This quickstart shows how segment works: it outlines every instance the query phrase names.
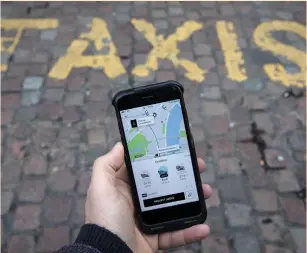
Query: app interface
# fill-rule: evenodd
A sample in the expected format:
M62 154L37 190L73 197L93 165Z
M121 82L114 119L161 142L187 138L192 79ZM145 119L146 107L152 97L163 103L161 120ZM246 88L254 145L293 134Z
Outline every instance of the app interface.
M154 104L120 111L123 124L134 176L136 183L138 195L140 202L141 210L146 211L168 207L197 201L199 200L194 175L184 122L180 100L175 100Z

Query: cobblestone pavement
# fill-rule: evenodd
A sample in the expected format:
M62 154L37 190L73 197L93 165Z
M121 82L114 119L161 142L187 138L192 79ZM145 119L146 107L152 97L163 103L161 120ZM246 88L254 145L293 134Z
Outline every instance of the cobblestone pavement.
M118 90L143 84L173 79L177 80L184 85L187 108L198 154L206 160L207 170L201 175L203 182L213 185L213 196L208 202L208 221L213 232L207 240L168 252L251 253L305 253L305 240L306 130L305 70L305 45L306 8L304 2L236 2L168 2L34 3L14 3L4 2L1 9L2 43L1 55L2 89L1 143L2 147L2 196L1 223L3 252L51 252L73 241L84 220L84 203L93 161L112 147L119 138L117 123L110 101L112 95ZM147 55L156 46L152 62L144 65ZM167 37L179 27L183 27L175 36Z

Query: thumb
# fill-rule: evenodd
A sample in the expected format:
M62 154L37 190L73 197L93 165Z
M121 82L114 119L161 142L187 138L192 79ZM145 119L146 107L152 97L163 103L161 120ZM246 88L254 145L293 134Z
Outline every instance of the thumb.
M96 170L101 171L112 170L115 172L116 172L120 169L124 162L124 150L122 145L119 141L112 149L111 151L110 151L106 154L100 157L95 161L94 166L94 171Z
M123 145L119 142L115 144L115 145L110 152L109 152L104 156L103 156L105 164L109 166L111 168L116 172L120 169L124 162L124 152Z

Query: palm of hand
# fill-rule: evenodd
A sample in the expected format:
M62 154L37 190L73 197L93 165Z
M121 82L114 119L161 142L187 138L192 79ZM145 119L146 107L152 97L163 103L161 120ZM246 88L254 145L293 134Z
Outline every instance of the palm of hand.
M86 205L86 223L94 223L105 227L120 237L131 248L133 252L142 252L147 253L156 252L158 249L158 235L146 235L139 230L134 219L134 207L130 191L130 187L126 173L126 167L123 165L120 170L116 172L112 169L106 169L103 171L99 171L101 179L99 184L93 183L94 177L92 177L92 182L88 191L88 197ZM94 221L91 217L96 217ZM98 192L100 196L96 196ZM99 221L97 221L97 217L99 217Z
M122 145L117 144L112 151L96 160L93 169L92 177L88 192L86 203L86 223L92 223L106 228L118 236L135 252L150 253L155 252L159 249L164 249L181 246L201 240L208 236L209 232L209 226L201 224L182 230L155 235L149 235L142 233L138 228L134 216L134 207L130 191L130 187L126 167L124 163L124 154ZM203 189L205 198L210 197L212 191L209 185L203 185ZM198 160L199 169L204 170L204 161Z
M115 188L118 193L118 199L114 201L118 201L120 210L122 210L121 216L128 220L131 225L125 228L128 235L130 234L134 247L132 245L133 252L145 252L143 253L156 252L158 249L158 235L148 235L141 232L137 226L134 217L134 208L132 198L130 192L130 185L126 182L119 178L115 178Z

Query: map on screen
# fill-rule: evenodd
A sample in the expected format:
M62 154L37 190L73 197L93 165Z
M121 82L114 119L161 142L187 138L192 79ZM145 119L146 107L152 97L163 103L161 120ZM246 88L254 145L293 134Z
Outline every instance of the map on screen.
M135 108L127 110L121 111L125 134L128 146L131 161L150 159L154 158L182 152L188 152L188 145L180 101L179 99L175 100Z

